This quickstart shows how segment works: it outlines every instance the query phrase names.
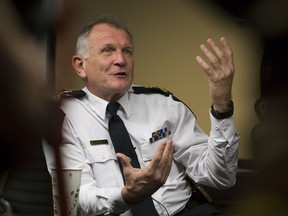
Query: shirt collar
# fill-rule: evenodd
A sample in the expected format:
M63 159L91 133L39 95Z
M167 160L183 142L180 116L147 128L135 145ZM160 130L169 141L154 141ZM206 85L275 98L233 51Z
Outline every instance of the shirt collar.
M85 87L84 89L83 87L83 91L85 91L87 95L87 99L89 103L90 105L91 103L91 109L96 112L96 114L102 118L103 119L105 119L106 115L106 108L109 102L93 94ZM130 101L129 92L126 92L117 102L121 104L121 106L119 109L123 111L127 118L130 114L131 110Z
M130 98L129 95L130 95L129 92L126 92L117 102L121 104L120 110L122 109L124 113L127 116L125 117L129 117L129 116L131 112Z

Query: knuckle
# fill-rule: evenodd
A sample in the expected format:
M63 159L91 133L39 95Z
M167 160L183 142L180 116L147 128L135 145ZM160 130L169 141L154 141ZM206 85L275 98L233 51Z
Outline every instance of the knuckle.
M230 49L230 51L227 51L227 56L232 57L233 57L233 53Z
M168 178L166 176L161 174L162 173L158 173L155 177L155 182L156 180L157 184L162 185L166 182L166 178Z
M156 155L153 159L155 163L158 163L156 164L160 163L161 159L162 159L161 156Z
M221 51L220 53L219 51L218 56L220 59L224 57L224 55Z
M211 58L211 60L210 60L212 64L216 64L218 62L217 58Z

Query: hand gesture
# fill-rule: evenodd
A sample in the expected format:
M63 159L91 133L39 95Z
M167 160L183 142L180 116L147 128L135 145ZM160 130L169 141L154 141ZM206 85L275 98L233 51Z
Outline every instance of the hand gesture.
M117 153L117 157L121 159L126 183L122 190L122 196L126 203L131 204L136 204L144 200L150 196L162 186L166 181L171 169L173 159L174 145L172 141L168 141L159 145L152 160L148 165L141 169L137 168L133 168L127 156L121 153Z
M225 112L228 110L231 98L232 84L235 70L234 68L233 55L232 51L224 37L220 39L221 46L222 44L222 49L219 48L213 40L209 38L207 41L207 45L202 44L200 47L203 52L207 58L207 62L201 57L197 55L196 60L207 75L208 77L209 88L209 92L212 102L214 109L219 112Z

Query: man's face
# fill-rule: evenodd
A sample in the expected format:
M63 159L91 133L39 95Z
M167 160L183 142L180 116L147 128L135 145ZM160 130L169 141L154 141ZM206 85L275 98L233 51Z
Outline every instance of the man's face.
M82 59L82 68L80 72L78 71L79 76L86 79L86 85L90 92L108 101L112 100L116 100L123 96L130 87L133 81L134 75L134 60L133 56L134 52L134 48L131 40L128 34L124 30L113 27L106 24L100 24L93 27L88 39L89 43L89 57L86 59Z

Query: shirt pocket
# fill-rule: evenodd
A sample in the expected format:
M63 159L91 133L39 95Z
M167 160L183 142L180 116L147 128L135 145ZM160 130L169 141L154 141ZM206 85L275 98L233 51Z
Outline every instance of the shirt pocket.
M160 145L161 143L166 142L172 138L169 136L164 138L163 138L154 142L145 141L145 142L140 143L140 148L144 162L146 162L151 161L157 149Z
M119 168L118 160L113 149L110 148L109 145L101 145L97 146L90 146L85 149L86 153L86 163L89 164L93 171L94 176L98 186L101 187L113 187L118 186L122 183L118 179L122 180L122 176L121 172ZM115 174L116 176L120 176L120 178L115 178Z
M115 154L112 150L108 145L100 145L98 146L90 146L86 148L86 155L87 163L91 164L94 163L105 163L111 160L113 161L118 159L117 158Z

